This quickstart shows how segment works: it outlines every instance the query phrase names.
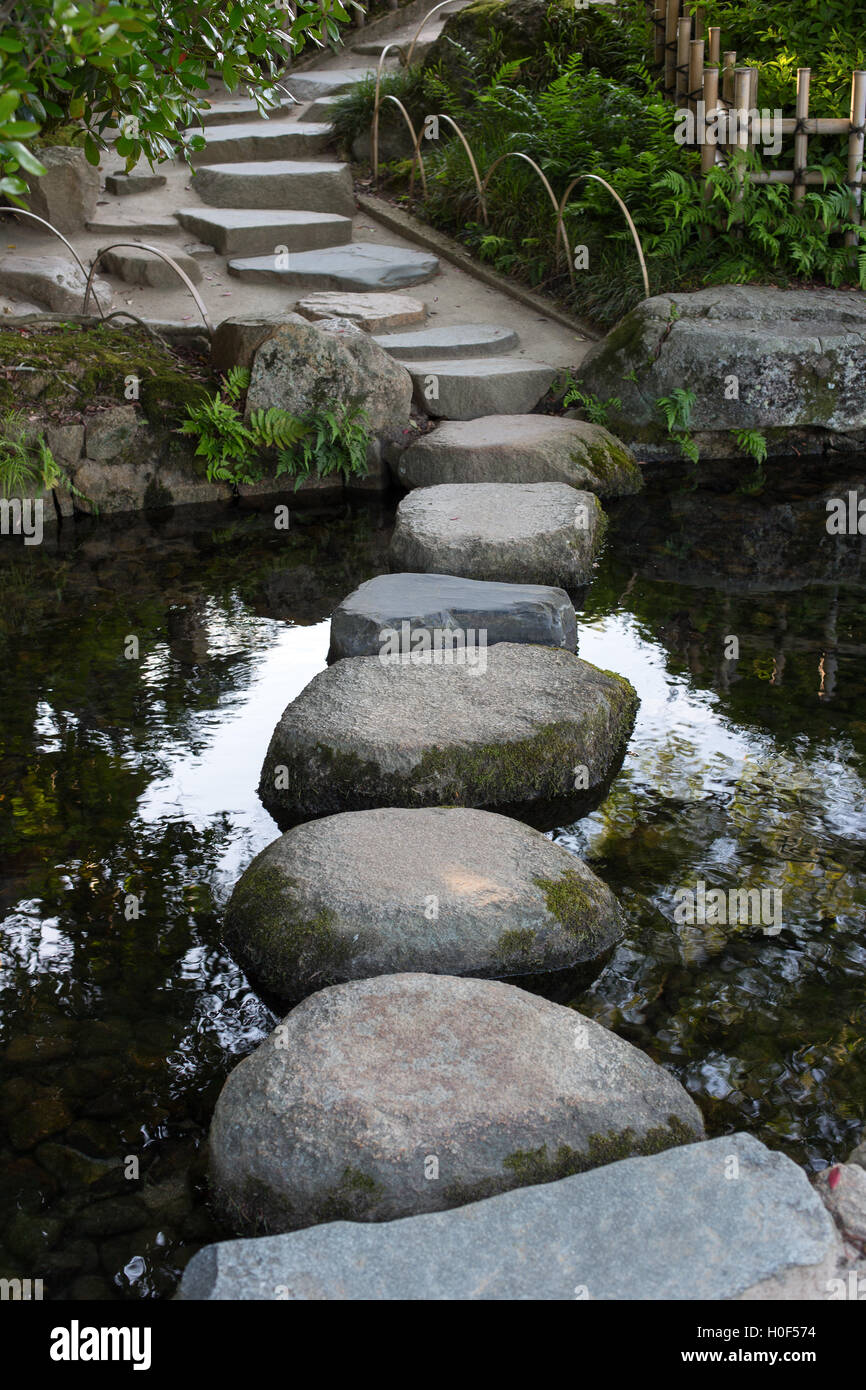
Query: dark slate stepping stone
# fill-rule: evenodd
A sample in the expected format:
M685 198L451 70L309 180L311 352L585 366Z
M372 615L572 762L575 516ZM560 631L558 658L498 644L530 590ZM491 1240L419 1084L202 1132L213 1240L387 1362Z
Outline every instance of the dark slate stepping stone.
M518 335L512 330L492 324L457 324L429 326L421 330L381 335L375 339L387 352L403 361L429 358L434 355L441 359L492 356L509 352L519 346Z
M413 380L416 405L429 415L452 420L466 420L500 414L522 414L532 411L558 374L554 367L522 357L473 357L457 360L439 357L435 359L406 361Z
M209 1137L211 1193L219 1212L235 1230L280 1232L331 1220L385 1221L460 1205L468 1200L591 1168L627 1153L654 1152L703 1137L701 1113L677 1080L631 1044L576 1012L504 983L408 972L360 980L319 991L293 1009L269 1038L231 1072L217 1101ZM424 1160L432 1154L438 1161L438 1180L431 1180Z
M441 807L426 809L385 808L331 816L294 827L259 854L237 883L226 913L224 938L229 950L254 983L282 1001L295 1001L327 984L404 971L500 978L566 971L597 961L582 983L586 984L624 933L625 918L613 894L584 863L534 829L506 817L479 810Z
M229 263L229 272L240 279L257 283L281 283L287 285L302 285L308 289L339 290L377 290L396 289L428 281L440 271L438 259L428 253L372 243L353 243L347 246L290 254L287 268L278 267L274 255L233 259Z
M430 1302L455 1301L568 1302L577 1297L621 1303L646 1300L727 1303L743 1299L826 1301L844 1256L839 1234L805 1172L784 1154L769 1150L751 1134L741 1133L673 1148L648 1157L632 1157L559 1180L525 1187L448 1211L377 1224L337 1221L288 1234L221 1242L198 1251L186 1267L179 1296L181 1300L273 1300L275 1288L291 1300ZM733 1158L737 1164L737 1181L724 1179Z
M526 805L575 796L576 768L582 768L580 791L601 790L620 762L638 704L634 690L625 678L595 668L571 653L546 647L499 643L469 659L442 663L410 664L371 656L343 659L315 677L285 711L274 732L263 764L259 793L266 807L283 822L336 812L380 806L465 805L483 807Z
M485 632L487 647L501 641L535 644L575 651L577 643L576 616L570 599L563 589L537 585L521 585L471 580L449 575L408 572L378 576L362 584L339 605L332 616L329 660L356 656L379 655L383 645L383 631L403 632L402 624L407 623L409 633L418 629Z
M350 218L324 212L213 208L184 208L176 213L177 220L184 228L211 245L222 255L275 253L277 246L286 246L291 253L347 244L351 241L352 225Z

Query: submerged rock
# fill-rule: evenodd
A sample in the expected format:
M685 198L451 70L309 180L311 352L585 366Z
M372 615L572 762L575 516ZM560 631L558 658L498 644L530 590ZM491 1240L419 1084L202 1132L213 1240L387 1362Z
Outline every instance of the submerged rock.
M547 584L572 589L590 582L606 528L606 518L596 496L561 483L510 484L471 483L421 487L404 498L399 506L390 549L392 569L450 574L479 580Z
M637 1049L584 1016L504 983L425 974L396 974L327 988L298 1005L259 1048L232 1071L218 1099L209 1138L211 1191L220 1213L238 1231L285 1231L330 1220L381 1221L457 1206L510 1188L547 1181L637 1153L651 1153L702 1137L701 1114L679 1083Z
M389 808L337 815L297 826L261 852L243 874L227 907L224 935L229 950L253 980L281 999L292 1000L330 983L405 971L495 977L563 970L603 957L622 937L625 919L613 894L583 862L523 823L483 811L442 807L420 810Z
M421 806L454 804L495 807L554 800L602 787L621 759L638 704L634 690L625 678L600 670L565 651L501 642L462 661L419 664L368 657L346 658L315 677L286 709L273 734L263 766L258 794L272 814L294 819L377 806Z
M802 1170L782 1153L770 1151L753 1136L741 1133L679 1147L652 1156L628 1158L575 1176L506 1193L456 1209L366 1227L342 1220L289 1234L222 1242L197 1251L184 1273L181 1300L558 1300L641 1300L826 1299L842 1251L833 1224ZM727 1180L733 1158L737 1164L737 1181Z

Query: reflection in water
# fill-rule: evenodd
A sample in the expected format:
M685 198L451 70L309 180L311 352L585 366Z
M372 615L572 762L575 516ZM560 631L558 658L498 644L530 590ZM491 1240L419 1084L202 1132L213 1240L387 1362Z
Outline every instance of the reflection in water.
M0 1277L44 1277L47 1297L168 1296L193 1249L220 1234L206 1209L201 1146L223 1077L272 1025L273 1018L220 947L219 912L239 872L276 831L254 792L268 738L285 705L326 662L329 611L354 585L384 569L389 517L373 507L296 515L290 533L275 533L266 515L186 512L158 522L85 525L43 552L0 550L4 595L0 632L2 794L0 798L0 1001L4 1063L0 1092ZM784 493L696 492L687 478L614 508L611 540L581 622L580 655L631 678L643 701L623 770L599 809L555 836L588 860L622 897L632 923L628 939L576 1003L674 1071L696 1097L713 1134L746 1127L813 1168L845 1156L866 1120L864 965L864 593L856 539L827 547L822 497L791 473ZM674 920L675 893L700 881L717 888L782 888L782 928L772 936L756 925L682 925ZM138 638L139 659L123 656L128 637ZM736 660L723 656L730 635L740 642Z

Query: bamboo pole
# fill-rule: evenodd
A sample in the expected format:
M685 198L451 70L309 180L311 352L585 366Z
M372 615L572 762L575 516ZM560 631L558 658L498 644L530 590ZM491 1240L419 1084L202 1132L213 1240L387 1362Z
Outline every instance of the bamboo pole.
M723 56L722 71L722 97L726 104L732 105L734 101L734 76L736 69L736 51L726 51Z
M804 129L797 131L797 126L808 117L810 90L810 68L797 69L796 112L793 161L795 166L792 172L793 194L793 202L798 203L805 198L805 182L800 174L806 167L808 156L808 135Z
M677 34L677 28L679 20L679 0L666 0L665 37L665 55L664 90L668 96L673 97L676 90Z
M749 144L748 113L751 88L750 68L738 66L735 70L734 93L734 106L737 124L736 133L736 146L738 150L746 151ZM744 194L744 169L737 169L737 175L740 186L735 200L740 201Z
M683 16L678 20L677 39L676 97L678 106L686 106L688 102L688 95L689 55L691 39L691 16Z
M803 133L807 135L848 135L851 129L850 118L805 117L802 122ZM798 118L784 118L778 123L782 134L797 135Z
M703 5L695 11L693 18L693 39L698 40L705 38L705 15Z
M719 69L714 66L707 66L703 72L703 99L705 108L701 150L701 173L705 181L704 196L708 199L710 191L705 179L716 163L716 146L709 143L707 139L707 127L718 105Z
M848 182L851 187L854 201L853 221L862 222L863 192L864 131L866 124L866 70L855 70L852 75L851 118L851 128L848 147ZM855 246L858 240L856 233L850 232L846 234L846 245Z
M757 66L750 68L750 86L749 103L750 109L758 110L758 88L759 72Z
M702 96L704 65L705 43L703 38L691 41L689 47L688 78L688 101L689 109L697 115L697 105Z
M718 65L720 61L721 29L718 27L710 27L708 34L709 40L709 63L713 65Z
M654 0L652 12L653 32L653 57L655 66L663 75L665 59L665 19L666 11L665 0Z

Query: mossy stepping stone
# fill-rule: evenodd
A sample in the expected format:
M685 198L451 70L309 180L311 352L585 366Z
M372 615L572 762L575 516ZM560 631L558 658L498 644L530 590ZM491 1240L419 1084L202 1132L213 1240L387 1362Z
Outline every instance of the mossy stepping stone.
M602 788L619 765L639 701L625 678L600 670L567 651L512 643L502 643L469 654L469 659L418 664L374 656L346 658L315 677L283 713L270 742L258 789L265 806L283 823L341 811L389 805L415 807L448 804L495 807L547 802Z
M603 958L622 936L625 919L614 895L583 862L534 829L498 814L465 808L381 809L335 815L296 826L261 852L243 874L228 905L224 934L226 945L254 982L281 999L295 1000L326 984L403 971L498 977L566 970Z
M405 973L352 982L319 991L299 1004L264 1042L231 1072L217 1101L209 1139L211 1191L219 1212L236 1232L275 1233L335 1220L382 1221L445 1209L510 1189L556 1179L636 1154L653 1153L703 1137L701 1113L676 1079L629 1043L583 1015L505 983L422 973Z

